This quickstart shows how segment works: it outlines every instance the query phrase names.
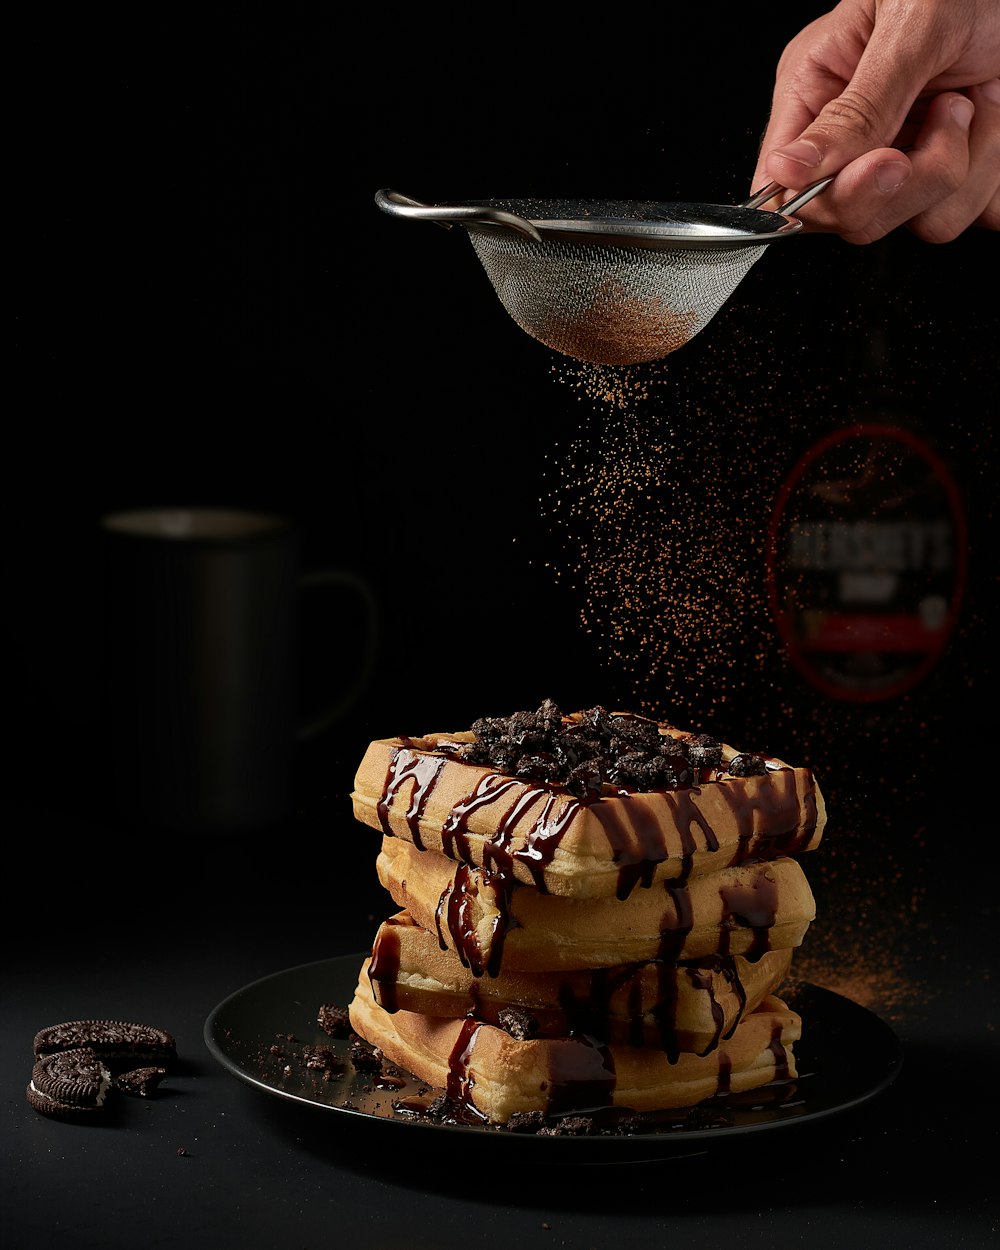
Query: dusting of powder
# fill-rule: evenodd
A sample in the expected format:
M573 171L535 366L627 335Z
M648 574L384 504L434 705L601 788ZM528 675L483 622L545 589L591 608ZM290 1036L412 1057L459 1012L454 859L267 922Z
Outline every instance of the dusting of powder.
M845 778L823 765L844 748L842 717L822 714L821 697L788 679L789 665L771 617L764 576L768 521L785 473L818 432L838 419L835 404L820 386L797 390L792 411L783 379L769 375L766 352L718 343L700 359L698 395L685 394L684 371L669 360L619 368L561 361L552 370L553 382L575 394L582 408L570 442L553 447L544 469L549 491L540 501L542 514L560 553L546 568L578 605L579 619L612 683L638 710L679 723L724 725L737 691L760 700L762 735L779 731L794 738L797 761L815 763L832 813L823 845L805 866L818 899L817 918L793 965L794 975L834 990L894 1021L925 1004L930 993L919 975L920 960L934 959L934 928L925 916L926 831L917 820L901 821L873 851L864 831L872 810L912 799L912 772L886 762L886 708L856 713L851 750L866 766ZM913 692L893 700L893 731L914 742L914 770L932 740Z

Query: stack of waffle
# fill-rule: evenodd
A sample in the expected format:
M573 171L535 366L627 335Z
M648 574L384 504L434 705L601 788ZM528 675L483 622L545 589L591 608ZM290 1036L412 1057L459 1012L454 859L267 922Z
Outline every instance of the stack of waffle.
M825 804L812 771L637 715L595 708L567 715L547 700L535 711L477 721L469 731L373 741L358 768L352 797L355 817L382 834L377 875L399 910L380 925L350 1005L351 1027L392 1061L489 1123L510 1124L520 1117L624 1109L641 1113L691 1107L705 1099L795 1079L794 1050L803 1022L778 994L815 912L814 897L796 856L819 845L825 823Z

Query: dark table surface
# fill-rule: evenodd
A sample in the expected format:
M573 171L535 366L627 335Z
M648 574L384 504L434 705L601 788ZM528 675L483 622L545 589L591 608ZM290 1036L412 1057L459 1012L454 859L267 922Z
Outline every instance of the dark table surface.
M897 846L924 844L924 856L885 856L910 865L858 890L857 840L886 836L883 829L850 830L848 817L805 862L819 911L797 959L800 976L857 1001L892 1027L905 1055L898 1078L853 1110L779 1131L721 1137L669 1158L589 1161L582 1151L497 1150L488 1136L404 1129L275 1097L236 1078L213 1057L204 1040L205 1019L230 995L258 979L310 962L361 953L392 906L374 876L375 843L351 815L348 795L356 743L316 749L323 766L302 782L299 809L287 826L239 838L151 840L61 803L54 789L46 801L7 804L7 828L18 845L9 882L2 1005L4 1096L4 1241L8 1247L270 1246L664 1246L781 1246L986 1247L996 1237L996 982L990 979L997 904L992 870L958 873L975 840L973 823L938 824L925 810L893 835ZM106 1125L73 1125L38 1115L25 1101L33 1035L43 1026L81 1018L125 1019L161 1025L176 1036L180 1063L151 1099L123 1098ZM922 867L944 844L952 872L925 872Z

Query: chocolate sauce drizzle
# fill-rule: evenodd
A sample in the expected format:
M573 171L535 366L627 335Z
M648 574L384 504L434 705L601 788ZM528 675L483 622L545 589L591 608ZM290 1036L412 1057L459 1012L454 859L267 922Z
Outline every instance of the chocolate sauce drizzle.
M691 963L658 961L595 969L590 972L587 992L579 995L568 981L559 990L559 1003L567 1019L568 1031L572 1034L610 1037L614 996L624 992L627 1004L627 1040L630 1045L641 1047L650 1045L648 1017L652 1018L656 1043L674 1063L681 1052L680 1040L674 1024L675 1008L682 978L709 997L715 1029L710 1040L699 1053L705 1055L716 1049L723 1037L724 1011L716 993L713 974L721 975L739 999L740 1008L726 1037L735 1029L747 1000L746 989L731 958L711 957ZM655 1003L648 1004L643 974L652 969L656 977Z
M473 1096L475 1082L471 1072L471 1058L477 1035L481 1026L479 1022L468 1017L463 1023L449 1058L449 1069L446 1088L447 1095L455 1102L465 1107L471 1108L475 1106Z
M538 891L548 893L545 876L565 833L583 807L590 809L601 825L618 868L617 898L626 899L636 887L649 888L657 866L668 857L662 822L638 792L619 789L614 797L622 801L613 806L600 794L583 800L572 797L557 783L533 781L491 772L483 775L472 792L453 806L442 826L442 852L450 858L472 864L468 825L473 814L514 794L483 851L484 866L509 877L516 862L526 866ZM815 781L810 772L801 801L795 795L795 774L790 768L768 768L768 785L741 787L738 796L726 776L704 769L694 784L653 792L676 809L676 823L682 834L681 881L689 876L701 834L702 849L717 853L720 842L696 799L706 786L713 786L728 806L738 829L737 849L723 866L796 853L810 843L818 816ZM413 783L405 818L414 847L425 850L419 824L448 756L414 750L404 745L393 749L377 811L384 834L392 835L388 813L395 797L411 779ZM511 851L512 842L528 819L532 822L523 833L523 846ZM771 828L785 811L791 823L785 828ZM800 801L805 819L798 820ZM553 817L560 797L563 805Z
M782 1030L780 1023L774 1023L769 1048L773 1056L775 1068L773 1081L786 1081L791 1079L791 1074L787 1051L781 1040Z
M555 1114L582 1109L612 1105L616 1081L615 1067L610 1049L589 1037L581 1036L568 1038L554 1043L550 1049L550 1084L548 1092L548 1111Z
M439 899L436 916L441 949L451 946L474 975L498 975L510 916L510 899L516 885L515 864L526 865L539 892L548 893L544 876L566 831L584 805L599 819L619 870L616 898L626 899L636 887L651 888L656 866L668 856L662 824L637 793L621 789L615 796L623 801L614 806L599 796L584 800L568 796L559 784L524 780L492 772L482 775L471 793L453 805L442 826L442 852L459 864L452 883ZM806 845L814 830L817 812L814 778L809 773L803 804L808 816L800 831L795 817L790 827L772 833L768 828L785 809L797 814L792 769L769 769L767 787L742 787L739 801L724 779L700 774L699 785L655 792L677 807L677 826L683 831L682 868L678 877L663 883L669 902L663 918L658 959L667 964L677 962L694 921L686 885L700 840L709 852L718 852L720 841L694 799L705 785L717 786L738 825L738 848L728 863L737 864L792 853ZM419 824L448 756L422 752L405 745L393 749L377 810L384 834L393 836L388 815L394 797L412 782L405 818L414 847L424 850ZM724 896L728 931L740 924L754 929L754 944L747 957L753 960L769 948L767 932L774 922L776 887L767 892L766 880L756 883L752 897ZM484 845L479 869L473 862L469 832L470 818L481 808L508 803L496 822L496 833ZM473 921L476 894L484 890L492 895L496 908L486 949ZM513 848L514 839L529 819L520 847Z
M438 903L435 916L440 948L445 951L451 945L464 965L477 977L486 973L494 977L499 974L505 937L510 923L509 895L512 885L511 879L486 868L475 869L473 865L463 862L458 864L451 884L443 891ZM486 890L494 896L497 909L490 922L490 930L485 952L473 916L476 908L475 897ZM445 928L453 941L449 944L445 936Z
M611 1039L615 997L624 996L627 1007L626 1041L637 1048L651 1044L649 1016L655 1041L673 1063L682 1051L674 1024L674 1010L682 978L709 997L715 1029L712 1038L698 1054L708 1054L735 1029L747 1000L747 992L733 962L729 957L713 956L689 963L634 963L590 970L582 987L580 978L565 977L557 992L558 1005L565 1017L565 1030L571 1036ZM372 949L368 974L377 1003L390 1014L399 1010L397 991L401 951L397 921L393 916L381 926ZM723 1034L724 1012L715 990L715 975L723 977L729 989L739 997L740 1008L728 1033ZM468 988L468 1015L477 1019L496 1014L496 1008L484 1007L476 980ZM655 976L655 989L650 995L645 978L651 970Z
M382 1008L390 1013L395 1013L398 1009L398 1000L396 990L400 966L400 942L396 930L397 926L394 918L390 918L380 928L372 948L368 972L368 977L376 1000Z
M415 752L400 747L392 752L387 778L377 808L381 826L389 834L388 812L394 796L410 778L415 779L409 806L405 816L414 846L419 850L425 849L420 832L420 818L436 782L446 762L445 758Z

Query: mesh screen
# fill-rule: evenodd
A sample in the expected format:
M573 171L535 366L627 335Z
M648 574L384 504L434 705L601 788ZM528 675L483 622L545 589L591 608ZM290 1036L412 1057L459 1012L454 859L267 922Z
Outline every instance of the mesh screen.
M620 248L549 240L540 243L498 231L468 229L473 247L505 309L524 331L552 349L581 361L609 365L629 365L662 358L688 342L721 308L768 244L756 244L720 249L669 249Z

